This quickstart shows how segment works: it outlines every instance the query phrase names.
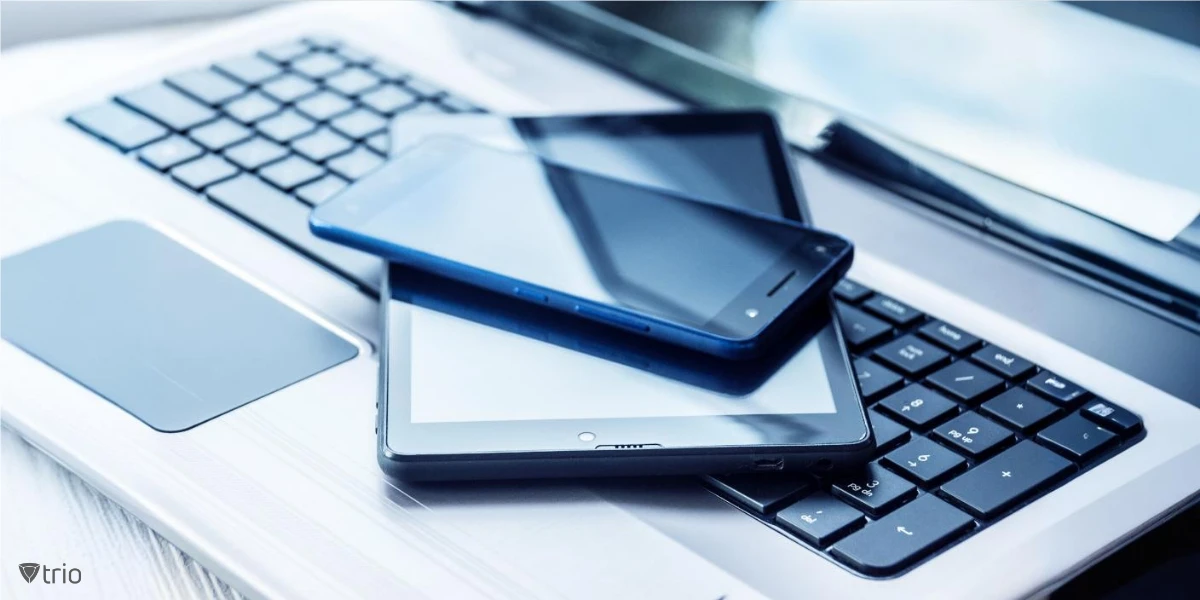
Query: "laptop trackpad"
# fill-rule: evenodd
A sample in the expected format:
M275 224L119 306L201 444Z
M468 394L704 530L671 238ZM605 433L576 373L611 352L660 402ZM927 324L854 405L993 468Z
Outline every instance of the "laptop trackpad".
M356 346L157 231L137 222L110 222L2 260L2 275L3 338L122 408L156 430L170 433L185 430L356 356Z

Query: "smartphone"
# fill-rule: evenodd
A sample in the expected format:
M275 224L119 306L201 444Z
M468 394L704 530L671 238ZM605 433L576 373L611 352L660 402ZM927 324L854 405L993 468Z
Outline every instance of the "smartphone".
M313 210L309 224L316 235L434 274L672 344L731 359L751 358L782 339L805 308L823 299L850 266L854 247L845 239L792 222L556 164L532 153L506 151L451 137L434 137L403 153L365 179Z

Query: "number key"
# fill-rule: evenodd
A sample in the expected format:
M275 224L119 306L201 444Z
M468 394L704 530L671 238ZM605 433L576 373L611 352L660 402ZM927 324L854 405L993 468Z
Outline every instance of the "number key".
M917 488L899 476L886 470L877 462L873 462L857 472L839 478L832 484L832 493L856 508L874 517L878 517L891 511L917 494Z
M1013 439L1013 432L973 412L966 412L935 429L932 435L972 458L978 458L1000 448Z
M884 457L883 461L923 486L928 486L937 484L966 467L966 460L951 451L923 437L917 437L904 446L893 451Z
M902 423L910 427L922 429L953 414L957 409L957 404L919 384L912 384L902 390L893 394L882 400L879 404L880 409L885 411Z
M854 368L862 399L867 401L891 391L903 383L903 379L893 372L868 359L861 358L854 361Z

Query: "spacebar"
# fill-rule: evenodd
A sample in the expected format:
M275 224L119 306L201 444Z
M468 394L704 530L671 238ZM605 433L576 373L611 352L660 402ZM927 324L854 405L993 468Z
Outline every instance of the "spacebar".
M211 200L249 221L366 289L377 291L380 287L383 261L375 256L346 248L317 238L310 231L308 225L308 207L250 174L242 174L235 178L208 188L206 194Z

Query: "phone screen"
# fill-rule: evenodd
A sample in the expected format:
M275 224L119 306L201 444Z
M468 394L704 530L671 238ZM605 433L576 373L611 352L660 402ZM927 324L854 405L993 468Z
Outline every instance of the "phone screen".
M455 278L489 278L494 275L726 337L744 339L757 333L832 265L833 259L845 249L840 240L796 225L664 191L550 163L533 154L509 152L458 140L433 139L383 169L394 169L402 182L389 187L391 198L357 226L357 232L413 254L418 262L423 255L469 267L474 273L454 272ZM330 203L355 201L355 192ZM422 170L414 160L431 165Z

